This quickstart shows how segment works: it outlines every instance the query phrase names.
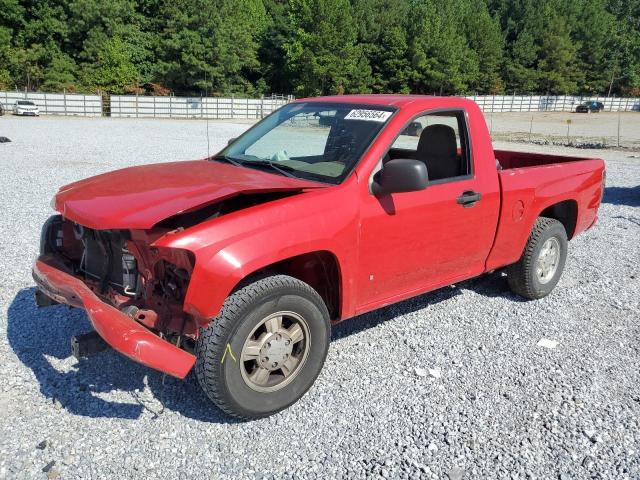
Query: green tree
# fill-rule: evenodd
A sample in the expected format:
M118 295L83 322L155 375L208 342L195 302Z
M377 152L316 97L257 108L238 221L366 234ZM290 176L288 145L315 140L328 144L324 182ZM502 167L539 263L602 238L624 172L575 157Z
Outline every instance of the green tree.
M384 93L402 92L409 93L410 64L408 57L408 47L406 29L406 25L409 13L409 4L407 0L353 0L353 17L357 34L357 44L361 46L363 54L367 59L371 67L370 87L373 92Z
M482 94L494 94L502 92L504 88L504 84L501 74L504 58L504 39L498 22L493 18L484 2L474 2L468 5L465 16L465 31L468 42L478 64L478 74L471 82L470 87L475 91Z
M65 42L67 30L66 13L63 5L55 0L44 0L40 2L19 2L12 0L1 0L0 5L0 58L2 62L0 68L0 77L4 78L3 83L11 82L32 89L38 89L53 58L61 52L61 45ZM7 34L11 35L7 42Z
M292 74L292 81L295 93L299 95L313 95L352 92L367 92L370 79L370 68L361 46L356 45L355 25L351 13L351 7L348 0L291 0L287 10L287 16L293 27L292 35L284 44L286 67Z
M259 79L260 64L258 60L259 40L267 26L267 18L262 0L218 0L214 1L198 0L188 0L178 5L165 3L162 13L166 21L162 39L159 43L158 54L157 74L164 82L179 92L213 92L222 94L239 93L257 93L255 86Z
M58 92L62 90L74 91L77 87L77 65L68 55L61 53L54 57L45 72L42 87L44 91Z
M522 30L517 36L510 46L510 57L505 68L505 75L508 90L525 94L531 94L538 91L538 77L537 64L539 47L536 45L534 37L528 30Z
M136 85L139 79L139 74L132 60L132 55L128 44L118 37L114 37L103 43L102 47L98 52L98 57L96 65L86 70L84 81L86 85L111 93L119 94L128 92Z
M540 56L538 64L540 75L539 87L544 93L556 94L573 93L577 91L581 75L578 63L578 47L571 37L571 30L564 17L557 14L551 14L548 19L546 33L540 42Z
M298 95L350 92L404 92L453 94L514 92L521 93L571 93L640 95L640 0L361 0L82 0L0 0L0 88L91 90L102 87L124 92L143 82L161 83L180 95L202 93L256 95L266 92L291 93Z
M507 55L505 60L504 75L507 90L519 93L535 93L554 94L577 93L584 78L579 56L580 44L571 26L577 23L578 0L520 0L513 2L502 0L490 4L500 19L507 45Z
M24 28L26 12L18 0L0 0L0 88L10 88L14 82L19 82L18 73L18 65L16 47L20 44L16 40L21 32Z
M610 0L608 7L617 20L617 33L613 42L613 55L610 87L614 93L640 96L640 0Z
M412 69L411 78L412 91L419 93L462 94L469 92L479 75L479 63L478 58L469 45L463 29L458 27L458 20L465 16L465 3L461 0L454 0L444 3L433 0L412 0L411 5L412 14L408 23L409 55Z
M11 88L13 80L13 71L14 55L12 45L11 43L12 35L11 29L0 25L0 89L7 89Z
M506 44L503 68L503 76L506 90L523 94L537 93L539 81L538 62L540 54L540 46L538 40L538 34L544 23L541 18L537 4L532 0L520 0L516 1L502 0L490 2L490 9L500 22Z
M405 31L400 25L392 26L381 33L373 61L373 91L381 93L410 93L411 66L408 57L408 45Z
M615 16L607 10L605 0L580 0L576 5L573 24L573 36L579 46L578 56L580 68L583 73L582 80L579 86L580 91L587 94L595 94L607 92L610 85L610 79L619 69L619 49L616 45L616 40L618 33Z
M269 21L261 40L258 54L259 58L261 76L270 92L283 93L293 91L295 72L289 70L286 56L288 43L294 35L295 29L288 19L287 13L288 3L281 0L266 0L265 4L267 15Z

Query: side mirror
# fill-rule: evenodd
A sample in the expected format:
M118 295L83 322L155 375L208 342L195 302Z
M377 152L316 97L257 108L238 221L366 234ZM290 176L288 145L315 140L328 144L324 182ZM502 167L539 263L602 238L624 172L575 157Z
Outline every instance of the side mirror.
M426 188L428 183L428 173L425 163L418 160L410 159L394 159L387 162L379 172L374 177L371 189L374 195L379 196L394 193L409 192L422 190Z
M233 137L228 140L227 146L231 145L232 143L236 141L237 137Z

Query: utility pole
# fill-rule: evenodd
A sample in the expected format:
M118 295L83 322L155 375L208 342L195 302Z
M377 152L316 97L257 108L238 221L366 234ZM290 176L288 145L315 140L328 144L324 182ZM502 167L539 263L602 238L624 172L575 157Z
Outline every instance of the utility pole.
M607 96L608 98L612 96L611 95L613 85L615 78L615 69L612 70L612 75L610 84Z

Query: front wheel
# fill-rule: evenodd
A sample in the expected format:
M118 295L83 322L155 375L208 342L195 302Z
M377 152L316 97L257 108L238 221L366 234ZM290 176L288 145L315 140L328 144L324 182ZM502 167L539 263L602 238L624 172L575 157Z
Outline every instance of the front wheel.
M228 297L219 315L201 333L196 346L196 375L201 386L210 399L225 412L233 416L247 419L264 417L275 413L289 406L301 398L312 385L320 372L325 360L330 339L330 327L329 316L326 306L316 291L304 282L285 275L276 275L259 280L235 292Z
M507 277L510 288L515 293L529 299L539 299L548 295L557 284L562 274L566 260L568 247L567 235L564 226L557 220L540 216L536 222L520 260L507 268Z

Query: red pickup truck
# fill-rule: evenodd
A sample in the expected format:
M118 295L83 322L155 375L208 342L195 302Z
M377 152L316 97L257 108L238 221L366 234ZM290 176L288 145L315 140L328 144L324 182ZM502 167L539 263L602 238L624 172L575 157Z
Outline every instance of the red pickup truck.
M207 159L126 168L63 186L52 201L57 214L48 220L41 233L41 253L33 269L39 307L58 302L85 309L99 337L76 340L76 355L97 351L100 339L131 359L181 379L194 367L200 384L210 398L228 414L246 418L263 417L290 406L312 386L327 356L331 324L437 288L505 267L512 291L533 300L548 295L558 282L567 257L567 241L595 224L604 188L605 174L603 160L493 150L481 109L468 99L396 95L369 95L303 99L284 106L229 143L220 153Z

